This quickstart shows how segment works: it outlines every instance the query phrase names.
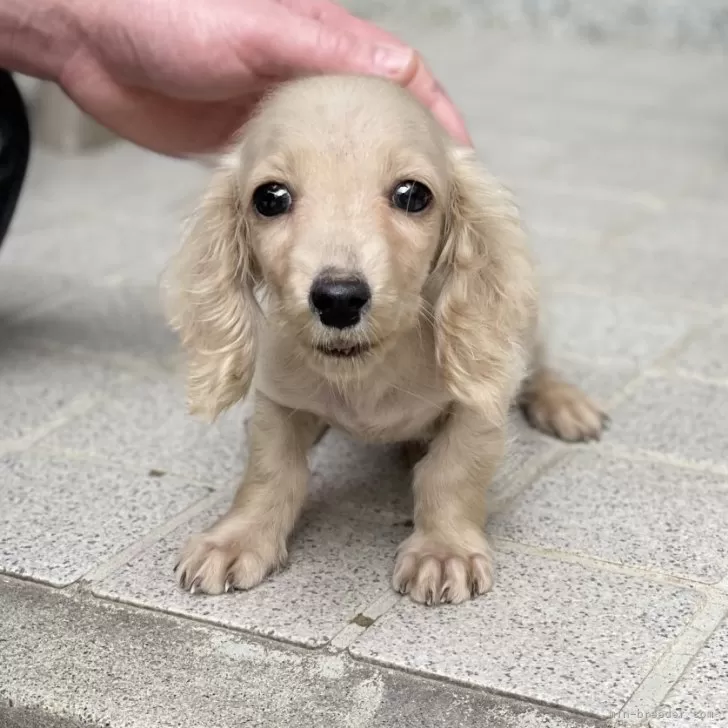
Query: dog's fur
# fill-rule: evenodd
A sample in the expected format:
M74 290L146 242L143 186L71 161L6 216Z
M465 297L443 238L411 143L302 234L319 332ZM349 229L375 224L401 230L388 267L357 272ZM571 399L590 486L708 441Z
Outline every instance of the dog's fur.
M471 151L456 147L427 112L406 91L378 78L326 76L291 82L270 96L244 128L235 149L220 166L167 275L168 312L189 356L189 396L192 410L211 418L255 390L255 409L250 428L250 455L247 471L228 514L188 544L176 569L183 588L211 594L253 587L287 559L287 540L303 505L309 476L306 454L328 426L339 427L367 442L421 444L425 453L414 467L414 530L397 551L392 585L421 603L460 602L491 588L491 558L485 534L486 489L502 457L508 408L518 401L534 426L569 441L599 437L604 417L596 405L546 366L538 331L536 285L517 211L508 193L476 164ZM371 306L357 327L340 330L324 327L309 306L309 290L316 275L329 270L362 276L372 289ZM273 180L294 190L294 207L283 217L263 218L252 208L251 197L256 185ZM388 204L395 183L415 178L433 190L433 204L422 213L408 214ZM317 346L350 346L356 342L371 347L364 355L345 360L322 354Z

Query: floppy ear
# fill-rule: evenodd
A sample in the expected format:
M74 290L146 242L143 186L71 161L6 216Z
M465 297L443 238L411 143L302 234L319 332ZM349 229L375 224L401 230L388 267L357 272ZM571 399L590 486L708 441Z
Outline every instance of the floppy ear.
M182 345L188 356L188 398L191 412L203 416L210 421L247 394L253 378L257 346L256 331L258 307L253 293L252 260L248 229L234 171L229 164L216 171L201 203L189 222L182 246L165 273L163 286L166 312L171 326L180 334Z
M436 348L438 361L451 394L464 405L478 409L496 426L503 422L525 371L528 341L536 316L535 280L517 210L508 192L477 165L472 150L454 149L451 154L451 184L449 204L446 213L443 246L433 274L440 280L439 291L434 303Z

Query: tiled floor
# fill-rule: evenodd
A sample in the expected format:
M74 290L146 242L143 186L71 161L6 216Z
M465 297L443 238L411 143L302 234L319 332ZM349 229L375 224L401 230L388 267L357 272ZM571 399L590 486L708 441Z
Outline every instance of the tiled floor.
M328 714L329 725L408 725L417 711L388 683L412 672L433 678L428 695L448 697L448 725L575 726L614 716L631 725L728 727L728 84L728 61L707 57L480 38L471 42L411 25L402 31L425 52L470 121L482 158L517 192L545 280L547 321L555 358L563 369L609 408L614 426L601 444L570 447L532 433L515 417L511 450L494 487L490 532L497 546L497 580L492 593L464 606L426 610L392 594L389 584L393 553L410 526L408 476L398 455L329 433L313 456L312 502L293 543L289 568L249 593L204 599L179 592L170 571L185 536L223 510L245 461L244 405L208 428L186 416L175 341L162 322L155 286L161 266L177 242L179 224L200 191L209 171L120 145L81 159L63 160L37 150L13 232L0 252L0 571L0 600L13 616L0 634L0 664L19 664L22 645L41 661L43 629L63 646L42 682L0 672L0 719L11 703L113 726L180 725L233 725L237 710L211 710L231 667L210 668L200 639L271 671L315 665L299 685L289 674L279 694L292 705L316 685L311 673L362 681L342 705L350 723ZM138 624L156 611L169 641L169 660L183 659L182 643L197 644L199 667L188 659L174 677L198 696L173 719L160 707L173 689L154 636L148 636L148 664L129 637L120 649L110 624ZM116 655L106 666L122 675L132 654L148 689L125 690L123 704L91 692L69 693L69 662L86 654L97 694L101 643ZM35 605L45 601L65 617L40 619ZM473 700L505 701L473 718ZM261 708L256 725L279 725ZM209 689L196 688L196 670L204 670ZM24 618L37 621L39 634L23 629ZM452 682L473 688L454 697ZM77 603L78 622L66 614Z

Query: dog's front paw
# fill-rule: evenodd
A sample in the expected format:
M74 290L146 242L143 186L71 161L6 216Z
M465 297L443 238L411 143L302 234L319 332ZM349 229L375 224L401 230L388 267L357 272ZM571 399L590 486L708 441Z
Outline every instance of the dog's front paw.
M237 589L244 590L252 588L262 582L269 573L280 566L287 557L285 547L260 534L245 528L246 524L236 525L232 519L224 518L208 531L194 536L189 540L175 569L180 586L191 593L219 594Z
M460 603L490 590L493 580L493 570L491 554L486 538L481 532L470 529L450 540L416 531L401 544L397 553L393 577L393 587L402 594L408 594L416 602L432 605L443 603Z

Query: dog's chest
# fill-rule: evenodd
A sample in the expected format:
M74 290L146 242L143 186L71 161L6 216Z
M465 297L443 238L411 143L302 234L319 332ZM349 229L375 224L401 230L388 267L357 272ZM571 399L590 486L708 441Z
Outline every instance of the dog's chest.
M318 415L332 426L338 427L361 439L374 442L395 442L419 439L429 439L429 434L435 421L442 411L444 403L426 399L398 389L391 388L378 392L350 392L342 393L333 389L328 390L322 398L312 405Z

